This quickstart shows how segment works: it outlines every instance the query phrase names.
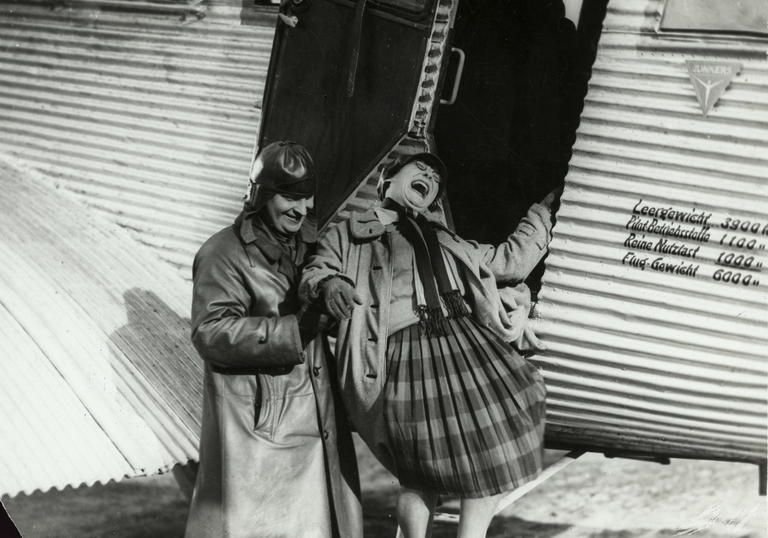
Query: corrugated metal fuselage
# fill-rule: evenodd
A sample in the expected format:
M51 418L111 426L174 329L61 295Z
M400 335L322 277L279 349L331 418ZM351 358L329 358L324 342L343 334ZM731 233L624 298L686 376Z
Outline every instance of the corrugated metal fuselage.
M611 0L606 17L545 272L538 311L540 331L550 350L533 358L545 372L548 388L548 439L564 446L578 445L624 453L764 462L766 455L766 405L768 370L768 281L763 270L768 242L768 63L768 39L657 34L663 1ZM704 116L689 70L691 62L724 72L735 61L741 68L713 109Z

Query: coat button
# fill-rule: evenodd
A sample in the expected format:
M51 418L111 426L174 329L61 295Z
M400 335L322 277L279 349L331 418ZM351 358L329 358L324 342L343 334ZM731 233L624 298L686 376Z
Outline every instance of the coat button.
M329 437L329 433L328 430L323 430L323 437L326 441Z
M312 371L313 371L314 376L317 377L319 376L320 368L321 367L313 367Z

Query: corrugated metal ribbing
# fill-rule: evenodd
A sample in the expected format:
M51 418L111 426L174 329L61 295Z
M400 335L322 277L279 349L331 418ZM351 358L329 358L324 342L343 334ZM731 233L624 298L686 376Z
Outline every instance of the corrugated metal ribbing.
M768 69L766 41L705 40L663 37L653 33L661 2L641 0L611 0L551 245L538 308L540 332L550 349L534 358L544 370L548 388L548 438L559 442L585 444L608 450L757 461L766 457L766 406L768 371L768 277L764 267L768 242ZM686 60L724 60L741 62L741 70L707 117L703 115L686 67Z
M0 149L22 159L118 224L128 228L138 240L154 248L161 257L188 272L194 252L208 235L230 222L239 208L260 118L260 101L267 71L275 22L274 13L243 8L240 1L208 1L204 18L137 11L113 10L84 6L50 9L47 2L0 3L0 125Z
M175 270L156 258L155 254L129 237L126 231L86 209L68 193L52 188L48 180L10 165L3 156L0 167L3 194L0 198L0 257L0 413L5 418L0 424L0 496L86 484L157 472L197 458L202 398L202 365L190 343L187 314L191 298L190 286Z

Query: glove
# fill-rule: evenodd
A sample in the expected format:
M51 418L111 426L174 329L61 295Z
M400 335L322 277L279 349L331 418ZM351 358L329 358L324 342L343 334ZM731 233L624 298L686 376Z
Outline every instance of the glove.
M546 351L549 348L538 338L530 324L527 324L524 329L521 336L512 344L523 357L528 357L534 354L542 351Z
M558 202L563 192L563 187L559 186L554 189L545 196L545 198L541 200L540 204L550 209L551 209L557 200Z
M362 299L356 292L351 284L347 281L339 277L333 277L323 283L321 289L320 295L327 311L337 320L342 320L351 317L352 311L355 305L362 305Z
M323 332L330 328L332 321L329 316L322 312L319 306L313 304L303 306L297 315L298 325L302 348L305 348L309 342L313 340L320 332Z

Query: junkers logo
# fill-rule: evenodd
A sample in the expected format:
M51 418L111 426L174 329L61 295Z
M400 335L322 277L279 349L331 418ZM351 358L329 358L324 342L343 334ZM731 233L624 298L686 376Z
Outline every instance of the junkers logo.
M698 100L704 116L707 116L732 80L741 70L741 63L735 62L702 61L686 60L686 66Z

